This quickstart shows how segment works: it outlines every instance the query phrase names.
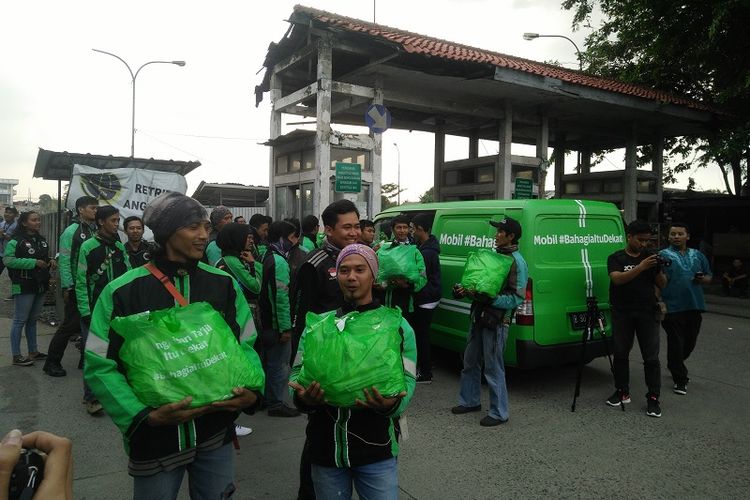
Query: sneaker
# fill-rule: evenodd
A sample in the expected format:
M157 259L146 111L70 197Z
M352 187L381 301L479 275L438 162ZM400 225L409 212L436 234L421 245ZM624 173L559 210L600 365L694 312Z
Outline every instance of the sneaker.
M281 406L273 408L268 408L268 416L273 417L297 417L302 414L297 410L289 407L285 405L281 405Z
M687 384L674 384L673 388L673 392L676 394L681 395L686 395L687 393Z
M85 402L87 411L90 415L95 416L101 415L103 411L103 406L96 400Z
M46 353L38 352L32 352L28 354L30 358L36 360L40 360L48 358Z
M649 416L658 418L662 416L659 400L654 396L649 396L647 399L647 407L646 414Z
M476 412L481 410L481 405L471 406L468 407L466 406L459 405L452 408L451 411L454 414L463 414L472 412Z
M615 407L619 406L623 403L630 403L631 399L629 394L623 391L618 389L606 400L606 404Z
M497 426L503 424L507 422L507 420L501 420L487 415L480 420L480 426L488 427Z
M13 356L12 363L13 365L18 366L32 366L34 363L33 359L30 358L25 356L19 355L15 355L17 356Z
M416 383L419 384L431 384L432 382L432 375L425 375L419 374L416 379Z
M11 295L9 296L5 298L4 297L4 301L13 301L15 296Z
M250 435L253 431L251 427L245 427L238 424L235 424L235 432L238 437Z
M54 377L63 377L67 374L66 370L62 367L60 363L52 361L48 359L43 368L43 371L48 375Z

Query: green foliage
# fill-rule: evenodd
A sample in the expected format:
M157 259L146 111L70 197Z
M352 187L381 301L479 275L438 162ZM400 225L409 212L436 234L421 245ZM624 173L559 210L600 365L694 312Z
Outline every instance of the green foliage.
M426 192L419 196L419 202L422 203L431 203L435 201L434 198L434 187L430 187Z
M386 183L381 185L381 209L383 210L399 204L393 199L397 198L398 194L404 191L404 189L399 190L398 185L394 183Z
M750 160L750 38L747 34L747 21L750 17L750 2L742 0L563 0L562 8L573 11L573 29L585 26L594 29L586 39L586 50L583 57L587 72L687 96L727 112L724 123L711 134L701 137L684 137L666 141L667 157L677 159L676 165L665 164L665 182L674 181L675 174L714 162L721 168L727 191L740 194L743 179L747 180L747 167ZM591 26L591 17L596 7L605 18L599 26ZM650 158L650 152L640 148L640 158ZM728 173L733 173L733 186L729 183Z

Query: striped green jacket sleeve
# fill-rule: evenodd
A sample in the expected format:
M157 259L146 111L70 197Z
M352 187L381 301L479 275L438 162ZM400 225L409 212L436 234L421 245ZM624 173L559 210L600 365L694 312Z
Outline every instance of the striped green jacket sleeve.
M11 239L6 245L5 252L3 258L3 262L6 267L13 269L18 269L27 270L34 269L36 265L36 259L32 258L22 258L16 257L17 241L16 239Z
M290 282L290 269L287 261L279 255L274 254L275 264L275 284L276 294L274 298L273 292L269 286L270 301L272 305L274 314L275 322L279 332L284 332L291 329L291 320L289 290Z
M71 252L73 236L79 224L71 224L64 231L60 238L59 249L59 260L58 264L60 277L60 284L63 289L71 288L73 285L73 271L71 265Z
M74 283L78 309L81 317L91 316L92 312L90 304L90 298L89 285L87 277L88 271L88 256L91 251L101 245L96 238L91 238L82 243L78 255L76 273Z
M414 284L414 292L420 291L427 283L426 266L421 252L417 251L415 254L415 263L419 276L418 280Z
M234 275L239 282L241 286L256 295L260 293L261 285L257 271L255 276L251 275L250 273L240 261L237 257L231 256L225 256L224 260L231 271L231 274Z

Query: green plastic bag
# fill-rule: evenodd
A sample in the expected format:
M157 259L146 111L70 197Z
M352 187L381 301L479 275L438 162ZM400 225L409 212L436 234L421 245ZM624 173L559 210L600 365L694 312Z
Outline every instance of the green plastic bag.
M303 360L297 382L306 387L313 381L319 382L329 404L340 407L351 407L356 405L356 399L365 400L363 389L375 386L384 397L394 396L406 389L401 349L402 338L399 332L401 321L401 312L394 308L381 307L370 311L360 312L355 311L338 318L332 313L321 315L307 313L306 320L307 329L302 340Z
M128 380L139 400L148 406L156 407L192 396L191 407L198 407L234 397L232 389L239 386L261 391L264 387L265 377L259 358L251 346L240 346L230 328L219 313L207 302L196 302L184 306L114 318L110 326L125 340L119 354L125 366Z
M485 294L491 297L496 296L500 291L508 276L514 260L512 256L498 253L488 249L478 249L480 250L470 252L467 258L460 283L463 288Z
M377 282L384 283L391 279L399 278L403 278L412 283L420 283L423 279L420 271L424 271L424 263L420 253L416 245L401 245L393 246L386 244L377 251L379 269ZM420 261L422 270L420 270Z

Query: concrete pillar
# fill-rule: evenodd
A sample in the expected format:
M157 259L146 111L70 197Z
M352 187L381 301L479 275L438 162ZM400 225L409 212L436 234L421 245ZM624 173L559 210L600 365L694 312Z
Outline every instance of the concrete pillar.
M563 176L565 172L565 161L566 139L566 135L564 131L556 131L555 136L554 154L555 158L555 172L554 176L555 180L555 198L562 198L564 195Z
M381 211L382 162L382 134L370 132L370 135L373 139L373 147L370 157L372 172L372 181L369 204L370 211L369 218L372 219L375 215ZM383 104L382 81L376 81L375 95L372 101L373 104Z
M548 123L549 121L547 115L541 115L541 123L538 132L536 148L536 155L540 160L539 180L538 185L539 195L539 199L545 199L546 179L546 169L549 165L548 160L549 128Z
M657 200L650 213L649 222L659 222L659 210L663 197L663 164L664 138L660 135L654 142L652 156L652 170L656 178L656 194Z
M272 74L270 81L270 96L271 106L270 129L269 139L273 140L277 138L281 135L281 112L273 111L273 103L282 96L281 84L280 79L277 75ZM275 147L271 146L269 154L269 181L268 212L275 220L278 214L275 214L276 206L275 157Z
M434 183L433 187L434 199L436 201L443 201L441 190L443 182L442 176L443 172L443 164L445 160L445 142L444 121L441 117L436 117L435 131L434 158Z
M591 165L591 157L592 153L590 148L582 148L580 152L581 158L581 163L580 174L586 174L590 173Z
M637 144L634 130L628 138L626 142L625 163L625 170L623 178L623 202L622 206L624 218L626 223L630 223L637 218L637 166L636 162L637 154Z
M473 129L469 138L469 152L468 158L473 159L478 158L479 154L479 133L478 129Z
M315 158L316 173L315 192L313 199L313 213L319 216L330 203L331 151L330 141L331 129L331 89L332 67L332 48L330 40L324 38L318 41L318 52L317 75L318 87L317 98Z
M511 154L512 132L512 103L506 102L504 108L504 115L499 124L498 136L499 146L499 150L496 163L495 174L495 199L510 200L512 190L511 179L512 171Z

